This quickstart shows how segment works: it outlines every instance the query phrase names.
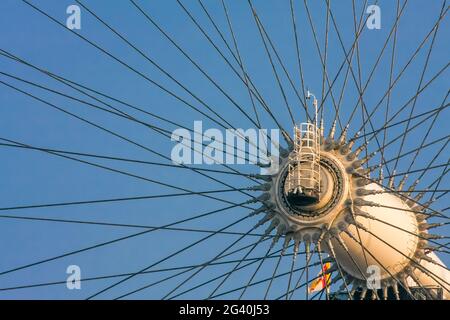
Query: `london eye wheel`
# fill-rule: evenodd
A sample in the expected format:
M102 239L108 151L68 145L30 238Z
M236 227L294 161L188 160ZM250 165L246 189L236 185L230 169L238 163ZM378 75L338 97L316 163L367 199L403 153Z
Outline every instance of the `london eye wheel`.
M295 0L271 1L185 0L163 1L126 0L113 2L97 0L51 1L7 0L0 3L0 178L0 299L293 299L396 300L446 299L450 298L448 202L449 127L448 98L449 35L448 2L439 0L321 1Z

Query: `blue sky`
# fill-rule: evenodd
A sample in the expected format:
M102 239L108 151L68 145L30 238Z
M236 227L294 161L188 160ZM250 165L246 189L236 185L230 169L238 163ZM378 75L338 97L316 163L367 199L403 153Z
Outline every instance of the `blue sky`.
M202 120L204 128L218 128L217 124L200 115L147 81L20 1L6 0L0 3L0 47L39 67L137 106L190 128L195 120ZM173 189L36 151L0 146L0 207L140 196L178 192ZM111 135L0 84L0 137L35 146L148 161L168 162L154 154ZM0 288L46 282L65 280L67 265L80 265L83 277L135 272L206 235L202 233L160 230L120 242L0 276ZM250 128L254 126L210 82L127 1L107 1L96 0L82 2L176 78L237 128ZM6 219L0 219L0 272L141 231L134 228ZM227 205L198 195L185 197L9 211L2 212L11 215L158 226L222 207ZM175 1L137 1L178 44L251 115L252 110L247 90ZM289 129L292 125L246 1L226 1L243 61L252 79L283 126ZM174 145L168 139L141 125L44 91L0 75L0 79L167 156ZM201 105L82 8L82 28L77 32L193 104L205 110ZM442 6L442 1L408 1L399 25L394 70L397 75L435 23ZM254 1L254 5L294 82L300 83L288 0L278 1ZM106 166L195 191L227 189L222 185L188 170L108 160L82 158ZM322 69L303 2L295 1L306 86L320 98L322 83ZM380 1L382 25L380 30L364 30L360 46L362 77L364 84L391 29L395 16L395 1ZM0 298L39 298L83 299L121 278L82 282L82 290L68 290L62 285L0 292ZM214 256L239 237L234 235L217 235L203 243L153 268L164 268L201 263ZM391 115L413 96L416 91L430 44L429 39L396 86L391 97ZM89 101L94 101L28 67L0 56L0 71L17 76ZM449 19L444 19L437 34L424 79L425 84L447 63L449 48ZM391 47L390 41L364 97L369 112L375 106L388 87ZM240 207L179 225L183 227L216 230L244 216L249 211ZM439 107L448 89L447 70L417 100L415 114ZM354 36L351 1L332 1L332 10L347 49L351 46ZM103 294L99 298L113 298L174 273L169 271L138 276ZM344 59L337 35L330 22L327 67L332 80ZM228 59L230 54L196 1L183 1ZM66 9L73 1L44 0L31 2L62 23L67 19ZM183 275L130 296L138 299L161 298L188 275ZM323 1L310 1L309 5L322 51L325 31L325 7ZM203 1L231 45L231 39L220 1ZM350 76L340 110L345 121L357 100L357 91ZM233 265L209 267L182 288L188 288L229 270ZM254 265L230 277L221 290L244 286L254 270ZM443 111L426 141L431 141L448 134L448 111ZM285 76L282 81L297 122L305 121L305 116ZM173 131L177 127L114 103L142 121ZM425 133L429 121L408 135L403 151L414 149ZM440 143L420 154L413 168L424 168L444 144ZM238 188L252 185L247 179L238 176L210 174L215 177ZM328 96L325 105L325 123L327 132L334 115L332 102ZM209 294L215 286L205 286L181 297L198 298ZM247 199L237 191L217 195L223 199L239 203ZM271 276L276 259L269 259L256 279ZM385 101L373 119L375 129L383 126ZM441 172L441 168L430 172L422 178L421 187L431 183ZM254 224L255 219L233 226L230 231L247 232ZM274 298L286 289L286 277L273 284ZM250 287L245 297L259 297L266 285ZM275 123L260 109L263 128L275 128ZM357 112L349 130L353 134L361 124L361 113ZM402 133L405 126L398 126L388 131L388 140ZM400 145L394 144L386 152L386 159L394 158ZM405 157L399 162L398 171L404 172L412 159ZM448 197L444 196L435 205L436 210L448 207ZM261 245L249 257L262 257L268 248ZM256 241L257 237L245 237L234 249ZM249 166L234 166L239 171L256 173L256 168ZM280 270L289 271L291 259L283 259ZM443 152L435 163L447 163L447 152ZM406 109L395 121L406 119L410 109ZM449 183L446 176L440 185L444 190ZM245 255L244 250L230 257L236 259ZM343 76L336 81L337 88L342 88ZM362 1L357 1L358 18L362 8ZM336 89L334 95L337 100L340 91ZM447 227L439 231L448 234Z

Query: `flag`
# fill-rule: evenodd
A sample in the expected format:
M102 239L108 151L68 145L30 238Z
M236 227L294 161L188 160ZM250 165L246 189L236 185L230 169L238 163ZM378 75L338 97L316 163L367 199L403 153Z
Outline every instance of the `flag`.
M317 278L313 281L309 287L308 292L311 293L319 291L330 285L331 279L331 274L325 274L325 273L330 267L330 263L328 262L323 265L323 269L319 273Z

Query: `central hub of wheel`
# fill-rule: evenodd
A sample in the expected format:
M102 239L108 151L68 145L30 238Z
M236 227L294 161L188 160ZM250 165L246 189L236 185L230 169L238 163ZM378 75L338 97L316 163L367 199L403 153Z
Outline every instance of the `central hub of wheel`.
M426 215L421 213L427 208L416 202L422 198L420 194L413 199L408 198L418 181L400 195L391 194L394 189L393 180L389 182L388 187L383 186L382 170L378 180L371 179L370 172L382 167L378 166L369 167L368 162L377 152L367 153L367 142L358 146L357 150L352 150L353 145L358 140L359 132L348 142L346 138L348 127L343 128L339 139L334 139L336 120L332 126L326 139L323 133L323 122L319 128L317 124L317 102L313 101L316 111L315 123L307 122L294 127L294 134L292 139L286 132L282 132L289 149L280 148L279 157L273 158L266 175L254 175L267 182L250 189L263 191L262 195L249 202L261 202L262 206L254 211L251 216L264 212L265 216L257 223L256 227L271 222L263 235L267 236L276 229L271 246L283 237L282 253L293 243L294 260L298 252L300 243L304 244L307 264L311 253L310 247L313 243L317 250L329 254L328 258L335 262L330 272L339 270L340 276L346 283L353 283L353 289L361 288L367 291L367 269L374 266L380 270L380 284L384 290L391 286L398 296L397 283L400 279L402 286L408 287L406 280L409 276L413 279L422 275L416 272L418 263L422 260L433 263L433 259L428 256L427 229L434 226L425 222ZM403 188L404 180L399 185L398 190ZM357 158L365 150L365 157Z
M337 152L325 150L325 146L321 144L320 151L320 159L318 170L320 170L320 179L318 182L318 190L321 190L316 194L309 194L303 189L297 195L293 194L289 180L290 171L298 164L293 163L292 156L292 152L288 155L281 158L281 164L279 173L273 177L272 187L270 191L270 197L275 205L274 210L277 221L284 226L288 234L292 234L301 241L317 241L325 231L331 228L338 228L343 229L348 225L345 220L346 206L346 201L350 195L354 181L352 175L346 172L346 157Z
M388 192L369 176L374 167L362 168L375 153L370 154L361 159L357 156L366 149L366 144L360 145L356 150L351 151L357 136L350 141L346 141L346 128L338 139L334 140L334 126L325 140L322 132L318 140L314 135L319 130L298 130L294 127L294 139L286 139L290 149L281 149L279 158L271 159L279 164L278 169L262 177L267 182L255 188L264 192L255 200L264 204L252 214L266 213L256 226L271 222L264 234L269 234L276 229L272 244L275 245L280 238L284 237L283 252L293 240L294 259L299 251L300 242L304 244L307 257L310 253L310 245L315 244L318 249L328 253L330 258L339 262L340 269L348 281L353 281L356 287L366 288L366 270L370 264L380 268L382 285L385 288L393 286L392 275L402 279L411 274L415 268L415 259L427 259L424 243L419 244L415 234L427 235L419 230L427 226L422 215L415 215L413 211L420 212L423 208L411 201L407 201ZM407 230L399 233L394 227L400 225ZM386 225L393 226L390 233L386 233ZM393 249L384 242L396 244Z
M308 219L313 218L317 218L329 214L337 204L342 197L342 193L345 182L345 178L347 174L339 164L339 160L326 153L321 152L320 169L320 192L317 194L300 194L299 192L293 194L289 189L288 176L288 169L290 164L284 167L280 175L279 187L278 194L279 202L288 214L298 217L303 217Z
M362 162L356 158L363 148L351 153L352 142L345 143L345 134L337 142L333 139L324 139L323 135L318 128L310 123L305 123L294 128L294 136L288 150L281 150L280 157L275 160L279 163L279 170L267 176L267 183L259 189L265 191L259 198L264 204L257 212L266 212L266 216L257 225L261 225L268 221L272 222L265 232L270 232L276 228L277 232L274 242L283 235L288 244L293 238L295 244L294 253L298 249L299 242L312 243L318 243L320 239L329 239L348 228L354 221L354 215L350 210L353 206L353 199L358 199L357 189L368 184L364 171L359 170Z

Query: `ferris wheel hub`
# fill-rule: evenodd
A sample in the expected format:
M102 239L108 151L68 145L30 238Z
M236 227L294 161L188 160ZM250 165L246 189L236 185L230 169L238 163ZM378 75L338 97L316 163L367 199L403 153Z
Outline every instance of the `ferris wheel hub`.
M362 144L352 151L357 137L346 141L346 131L337 139L330 135L327 139L323 139L323 131L307 123L307 130L294 130L294 142L288 152L282 153L279 159L279 170L266 176L262 194L259 198L264 205L255 212L266 212L266 216L257 225L271 222L265 234L275 230L272 246L280 239L284 237L283 252L288 248L290 241L294 242L294 260L299 250L299 245L303 242L307 251L312 243L320 246L323 251L328 252L348 282L353 283L355 288L368 289L366 268L373 265L380 270L380 280L383 290L391 286L394 292L398 291L398 282L402 286L408 286L410 279L421 277L423 283L437 284L434 280L420 272L420 264L425 261L431 264L439 263L439 258L429 255L427 239L432 239L434 235L429 235L426 222L426 205L420 206L409 198L392 192L370 178L371 171L379 167L363 167L375 153L359 158L360 154L365 150L367 143ZM401 191L404 181L396 188ZM401 226L403 230L399 231L395 226ZM316 133L322 134L317 138Z

